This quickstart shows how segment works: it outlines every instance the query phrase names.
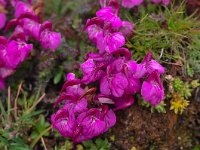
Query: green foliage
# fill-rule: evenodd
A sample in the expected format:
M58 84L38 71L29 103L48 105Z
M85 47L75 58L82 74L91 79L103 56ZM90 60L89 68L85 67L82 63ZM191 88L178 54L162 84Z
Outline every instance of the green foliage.
M191 96L192 95L192 91L199 86L200 86L199 80L194 80L190 82L192 83L184 82L179 78L175 78L172 83L173 91L169 96L170 99L171 97L170 105L171 103L170 110L173 110L177 115L178 113L182 114L183 112L189 104L189 101L187 101Z
M193 89L196 88L200 86L200 84L199 80L193 80L191 83L191 85Z
M193 32L197 32L199 34L192 37L194 38L191 39L191 43L188 47L189 51L188 52L188 61L189 67L190 65L193 71L193 75L195 73L200 73L200 29Z
M142 100L141 105L148 108L150 107L152 113L154 113L156 111L159 113L166 113L166 108L165 110L166 104L163 102L165 101L159 102L161 103L156 106L152 106L149 102L147 102L144 100Z
M13 137L15 138L8 140L10 141L6 140L10 138L9 137L4 135L3 135L1 136L0 137L0 148L4 148L2 147L6 148L4 149L9 148L9 150L31 150L31 149L25 142L24 144L24 139L21 137Z
M74 17L78 17L77 14L79 14L81 12L87 11L86 9L82 7L85 3L92 1L90 0L72 0L74 1L68 0L47 0L43 1L45 2L45 12L47 15L47 16L52 14L52 9L58 18L62 17L62 16L70 13ZM73 19L76 21L77 21L77 19ZM92 8L87 8L90 9Z
M156 111L159 113L166 113L166 108L165 110L166 105L163 100L161 103L156 106L152 107L151 106L151 111L152 113Z
M45 95L44 95L40 97L39 98L40 92L32 96L28 96L28 95L21 87L21 83L18 90L18 93L15 99L11 99L11 93L9 88L8 92L8 96L6 100L7 105L0 100L0 112L1 116L0 123L0 149L4 149L3 148L11 150L28 150L34 148L29 146L31 141L35 141L34 138L36 138L37 133L41 132L50 125L48 124L50 123L45 122L44 116L40 114L44 111L42 110L37 110L35 109L38 103L43 99ZM29 137L29 133L32 129L32 137ZM43 135L47 135L49 134L45 134ZM40 115L40 117L37 116Z
M64 71L62 66L60 67L58 67L60 68L55 71L54 80L53 79L55 85L56 84L57 84L61 81L63 76L64 76Z
M200 145L196 145L198 146L196 146L191 150L200 150Z
M182 91L183 85L184 84L182 80L179 79L181 78L178 78L174 79L173 83L173 87L175 91L180 92Z
M180 96L182 96L186 99L187 99L191 96L191 92L192 92L191 86L188 82L184 82L178 78L175 78L173 82L173 85L174 91L180 94L182 95Z
M69 150L73 149L73 143L68 140L66 140L65 144L63 144L61 148L58 150Z
M146 9L146 7L140 10L140 18L135 24L135 32L132 37L127 43L127 47L134 52L133 59L140 60L145 56L148 51L153 51L155 58L160 59L161 62L166 63L173 63L179 61L186 67L188 62L186 61L188 49L191 45L191 40L193 41L197 33L193 31L199 28L199 24L193 16L187 16L184 2L177 7L174 7L173 4L168 8L161 9L161 6L159 6L155 9L156 6L149 5ZM199 53L199 47L196 46L196 49L192 48L194 51ZM199 40L195 40L196 42L200 43Z
M41 116L37 119L39 120L36 120L34 124L35 124L35 126L33 132L31 133L31 137L32 139L36 139L40 134L41 132L47 129L50 125L50 123L46 122L44 116L45 115L39 115ZM47 132L42 136L48 136L49 134L49 132Z
M84 147L85 145L86 150L109 150L111 145L108 141L109 140L105 139L104 140L100 138L97 138L94 142L91 140L90 140L83 142Z

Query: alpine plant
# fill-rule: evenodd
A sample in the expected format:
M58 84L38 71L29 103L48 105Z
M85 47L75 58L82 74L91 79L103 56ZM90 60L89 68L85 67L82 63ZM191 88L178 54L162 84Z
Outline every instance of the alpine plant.
M121 5L126 8L133 8L133 7L141 5L145 0L121 0ZM161 5L165 6L169 5L170 1L171 0L151 0L151 3L156 4L163 4ZM109 1L107 0L98 0L100 1L100 5L103 7L105 7Z
M14 30L10 37L0 36L0 90L5 88L5 80L6 78L14 73L19 65L29 56L30 52L33 48L33 44L29 43L30 38L35 40L41 43L42 47L46 49L50 49L51 51L55 51L59 46L61 43L61 37L60 33L54 32L52 30L52 26L51 22L48 21L42 22L39 21L39 18L32 7L32 1L30 0L28 2L24 2L19 0L11 0L9 4L6 0L0 0L0 6L6 7L6 5L10 4L14 9L14 16L15 18L11 20L7 23L6 27L4 28L6 21L6 15L0 12L0 30L4 29L4 33L12 27L14 27Z
M57 129L62 136L71 138L74 144L91 139L105 132L110 128L116 124L116 117L114 111L124 109L130 106L134 103L134 95L140 93L144 99L146 101L150 103L154 106L158 105L164 98L164 88L160 76L165 72L165 68L152 58L152 52L148 53L141 63L131 60L131 53L128 49L124 47L126 37L128 37L134 29L134 25L130 22L121 20L119 16L119 3L115 0L110 0L106 7L105 5L97 12L95 17L87 20L84 30L87 32L89 38L96 46L98 50L98 53L87 53L85 57L85 62L82 63L80 67L83 75L83 77L79 79L75 77L75 74L71 73L67 74L67 79L54 106L56 107L60 106L57 112L51 116L51 121L53 128Z

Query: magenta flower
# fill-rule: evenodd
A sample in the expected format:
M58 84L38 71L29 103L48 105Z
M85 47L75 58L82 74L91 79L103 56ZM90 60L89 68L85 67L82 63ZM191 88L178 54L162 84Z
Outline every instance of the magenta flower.
M113 52L124 45L125 43L125 39L121 32L116 32L112 33L106 32L108 33L105 33L103 38L101 41L101 38L98 39L97 46L98 49L103 52L104 51L109 52L107 53L111 53Z
M2 36L0 36L0 50L5 48L6 45L8 41L6 37Z
M114 108L114 111L124 109L131 106L134 102L134 99L132 95L124 95L121 97L113 98L114 102L116 108Z
M4 79L13 74L15 71L14 69L10 69L6 67L0 67L0 78L3 79Z
M116 117L112 110L108 110L108 108L107 106L103 106L100 108L93 108L87 111L80 114L77 119L78 127L76 131L77 134L76 135L73 139L74 144L75 143L78 143L92 138L97 136L105 132L116 123Z
M66 74L66 77L67 81L71 81L76 79L76 78L74 73L70 73Z
M115 58L111 55L113 54L105 53L100 54L98 53L87 53L86 58L86 60L91 59L97 64L98 62L99 66L98 64L99 67L104 67L104 68L109 64L115 60Z
M106 52L110 53L114 52L116 50L121 47L125 44L125 37L123 36L129 36L130 34L133 30L133 26L130 22L124 21L122 22L118 16L117 15L117 8L116 10L111 7L106 7L104 8L103 8L96 13L97 17L95 17L91 19L88 20L86 24L85 29L87 29L88 35L90 40L95 43L101 54L102 53Z
M21 1L19 1L17 2L15 8L16 6L15 13L15 17L18 18L22 15L29 13L33 15L35 15L34 11L32 10L30 5Z
M0 13L0 21L1 19L0 24L0 30L5 26L6 20L6 15L2 13Z
M22 41L17 41L13 40L8 43L7 48L0 52L0 57L4 62L7 67L11 69L15 69L20 63L22 63L29 54L32 49L32 44L28 44Z
M132 60L126 61L128 60L118 58L117 60L112 63L112 70L113 68L116 72L120 72L124 74L128 82L128 84L126 88L125 89L125 93L128 94L134 94L140 90L140 79L138 78L134 78L134 76L133 76L136 71L137 65L138 64L134 61L130 61Z
M143 63L138 64L137 67L136 73L134 75L135 78L141 78L148 74L150 74L155 71L158 71L159 74L163 74L165 72L165 68L156 61L154 60L152 60L152 54L150 51L145 57L142 62Z
M156 71L149 75L149 76L147 80L143 82L141 92L141 94L144 99L144 100L149 102L153 105L155 106L161 102L164 98L164 90L160 77L159 73Z
M144 0L122 0L122 6L127 8L131 8L135 6L139 6L143 1Z
M105 51L109 53L110 53L121 47L125 44L125 38L122 34L121 32L116 31L112 31L112 26L108 25L103 25L104 23L100 20L98 18L94 18L89 20L88 20L86 24L86 28L88 33L89 39L97 45L97 47L100 51L100 53L104 53Z
M89 59L82 64L81 65L81 69L84 75L83 80L82 78L82 82L87 84L95 81L100 79L104 73L105 72L101 70L104 65L103 63L95 64L94 60L93 59Z
M40 33L40 41L43 47L47 49L52 49L50 50L54 51L60 46L61 42L61 34L56 32L53 32L47 29L45 30Z
M96 16L101 19L107 23L110 23L111 24L113 28L117 28L122 26L122 22L121 20L114 11L113 8L108 6L108 7L103 8L96 12Z
M80 99L80 100L75 98L75 97L70 98L72 99L66 99L66 102L63 108L67 109L68 110L73 112L74 113L79 113L83 112L87 110L87 100L84 98Z
M87 27L87 30L89 38L93 43L97 44L97 43L98 38L100 42L100 39L103 40L103 29L97 25L95 24L92 25Z
M41 25L37 22L33 20L28 18L25 18L21 20L20 23L21 24L23 29L26 34L30 35L37 40L39 40L40 36L40 27Z
M68 110L63 108L59 110L56 113L51 116L51 121L53 128L56 128L62 136L67 137L72 137L74 136L74 132L76 128L76 122L74 113L72 113Z
M116 123L116 117L113 111L112 110L108 110L108 106L102 106L99 108L93 108L83 112L76 117L74 114L67 109L63 108L62 108L56 112L58 113L52 115L51 117L51 121L53 126L53 128L55 128L59 131L62 136L66 137L70 137L72 138L74 143L78 143L92 138L101 134L106 131Z
M67 83L69 83L69 85L64 87L64 90L66 90L62 92L55 104L55 108L60 102L65 101L65 104L63 108L64 108L70 111L71 112L76 113L80 113L87 110L87 101L85 97L80 97L83 96L85 92L83 91L85 90L80 87L80 83L78 82L73 82L77 80L74 74L71 73L67 75ZM70 83L71 81L71 85Z
M121 97L124 93L124 92L128 85L128 81L126 77L123 73L111 74L108 73L108 74L103 77L102 78L100 81L100 90L102 94L107 95L112 95L116 97Z
M7 2L6 0L0 0L0 4L4 6L6 6Z
M124 36L130 36L134 29L134 26L131 22L127 21L123 21L122 23L122 27L121 25L120 30Z

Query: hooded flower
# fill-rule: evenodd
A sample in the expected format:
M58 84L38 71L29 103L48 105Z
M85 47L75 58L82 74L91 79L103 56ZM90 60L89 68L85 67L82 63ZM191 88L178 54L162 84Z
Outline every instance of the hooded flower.
M104 21L108 23L109 22L112 26L113 28L117 28L122 26L122 22L120 18L119 18L117 13L116 15L112 7L108 6L108 7L103 8L96 12L96 16L103 20Z
M56 32L53 32L47 29L45 30L40 33L40 41L43 47L47 49L52 49L50 50L54 51L60 46L61 42L61 34Z
M3 79L4 79L13 74L15 71L14 69L10 69L6 67L0 67L0 78Z
M7 45L6 49L5 49L1 51L0 52L0 57L8 68L13 69L14 69L21 63L22 63L29 54L32 49L32 44L28 44L22 41L17 41L13 40L11 41L7 44Z
M95 14L98 16L88 20L86 24L85 29L87 29L88 35L90 39L91 40L96 44L98 49L99 49L100 53L102 53L106 52L111 53L113 52L124 45L125 43L125 37L123 36L129 36L132 31L133 27L132 24L126 21L123 22L118 16L118 6L114 9L113 7L109 6L101 9Z
M53 128L56 128L62 136L67 137L73 137L74 135L74 131L76 127L76 124L75 115L68 110L63 108L59 110L56 113L51 116L51 121Z
M103 106L100 108L93 108L87 111L80 114L77 119L78 126L76 132L77 133L75 137L73 138L73 142L77 143L90 139L99 135L105 132L116 123L116 117L113 111L112 110L108 110L108 108L107 106Z
M117 97L113 98L114 102L116 108L114 108L114 111L124 109L130 106L134 103L134 99L132 95L128 95L126 94L121 97L115 98Z
M39 38L40 34L40 27L41 25L37 22L31 19L27 18L23 18L20 22L20 25L21 23L23 29L25 33L31 36L37 40L39 40L40 36Z
M87 28L88 35L90 40L94 43L97 44L97 39L102 40L103 40L103 29L99 26L95 24L92 25L88 27Z
M137 65L137 67L136 71L134 75L135 78L141 78L145 76L146 75L150 74L155 71L158 71L159 74L163 74L165 72L165 68L161 65L155 60L152 59L152 54L150 51L145 57L141 63Z
M118 73L114 74L108 74L103 77L100 82L100 90L102 94L107 95L112 95L116 97L121 97L124 93L124 92L128 85L128 81L126 77L123 73Z
M22 15L25 14L29 13L33 15L35 15L34 11L32 10L30 5L25 3L21 1L19 1L16 3L15 10L15 17L18 18Z
M125 89L125 93L128 94L134 94L140 90L140 79L133 76L136 71L137 65L138 64L134 61L130 60L127 61L123 56L122 58L118 58L117 60L112 63L112 69L116 71L117 73L121 73L120 72L125 75L125 77L128 82L128 84L126 88Z
M83 79L82 80L83 82L87 84L95 81L100 79L104 73L105 72L101 70L102 66L104 65L103 63L95 64L96 63L92 60L94 59L89 59L86 61L82 64L81 63L81 68L84 75Z
M124 45L125 43L125 38L122 34L121 32L116 32L110 33L105 31L105 33L103 38L101 41L101 38L98 39L97 44L97 48L102 52L107 51L105 52L111 53L113 52Z
M128 21L124 21L123 20L122 25L119 30L120 31L121 31L124 36L130 36L134 29L134 25L130 22Z
M65 101L65 103L64 108L70 111L71 112L76 113L80 113L87 110L87 101L85 97L80 97L84 95L84 88L83 90L80 86L80 82L73 82L76 81L75 75L71 73L70 72L67 76L67 81L65 82L69 84L69 85L64 87L64 90L66 90L62 92L55 104L55 108L60 102Z
M149 76L147 80L143 82L141 92L141 94L145 101L149 102L153 105L155 106L161 102L164 98L164 90L160 77L159 73L156 71L149 75Z

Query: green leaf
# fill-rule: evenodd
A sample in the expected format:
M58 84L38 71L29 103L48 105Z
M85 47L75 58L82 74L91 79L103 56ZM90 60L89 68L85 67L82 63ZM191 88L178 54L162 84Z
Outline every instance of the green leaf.
M53 79L54 83L54 84L58 84L61 80L63 75L63 71L61 70L58 72L57 73L54 77L54 81Z

